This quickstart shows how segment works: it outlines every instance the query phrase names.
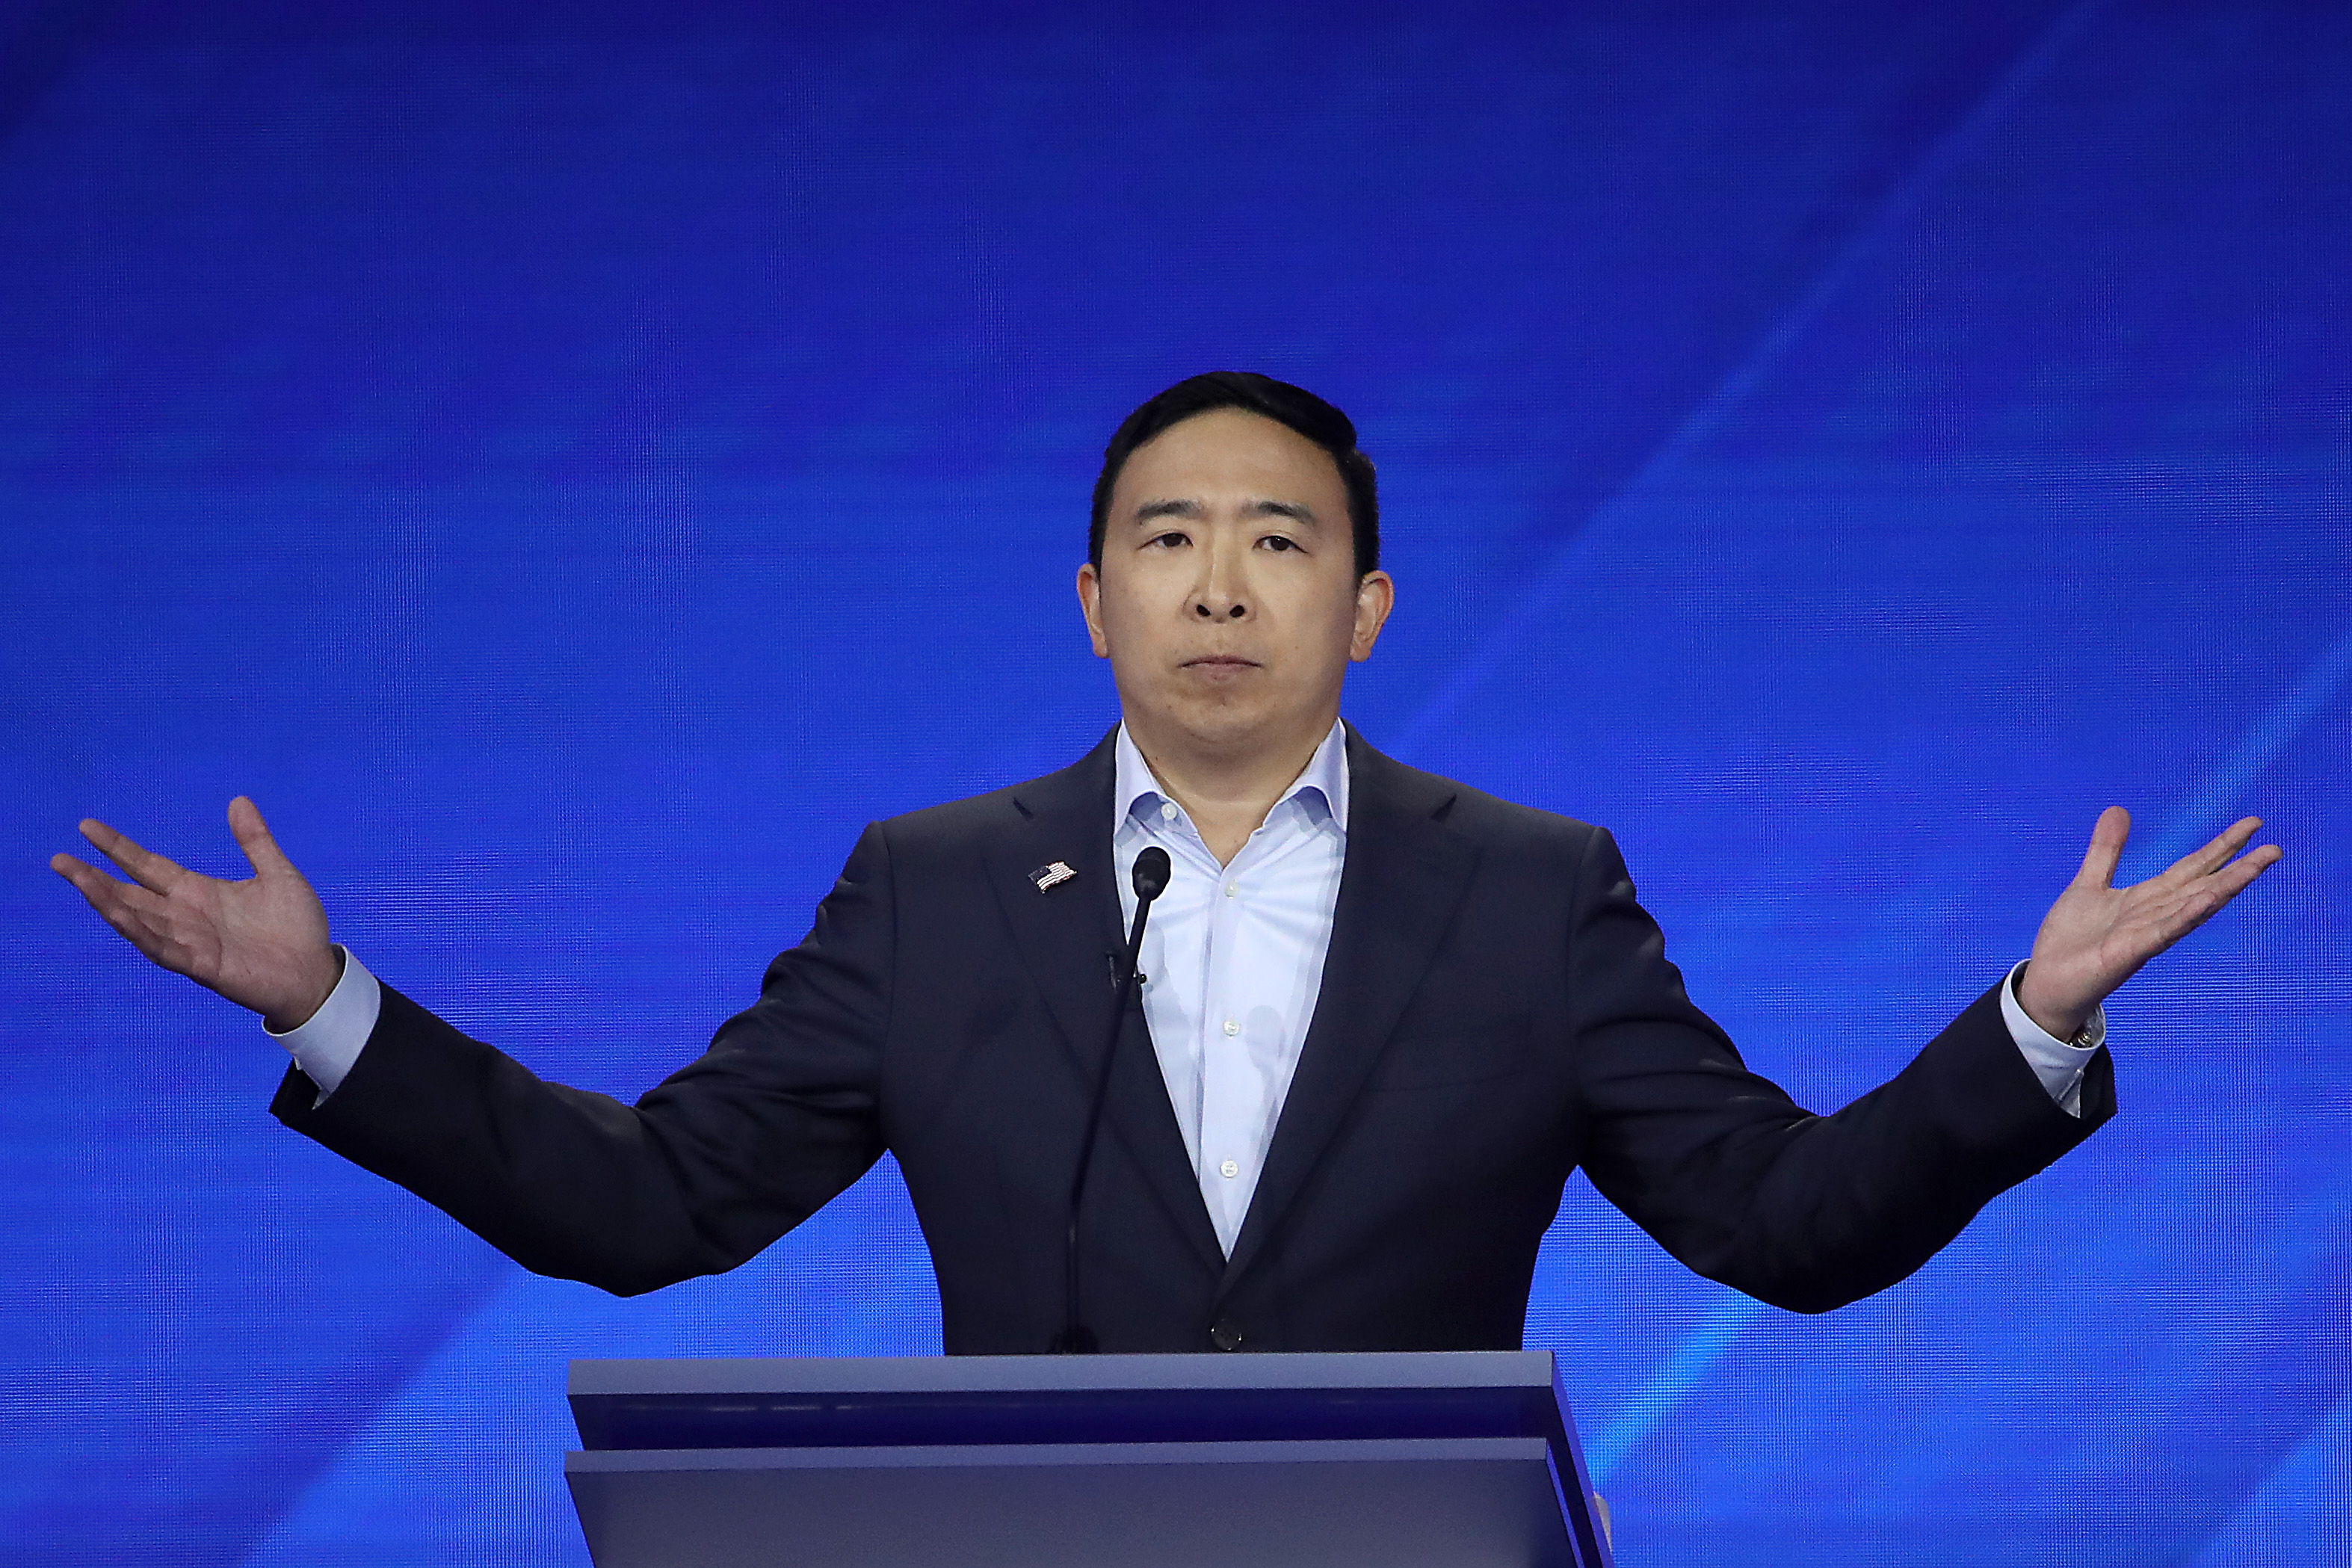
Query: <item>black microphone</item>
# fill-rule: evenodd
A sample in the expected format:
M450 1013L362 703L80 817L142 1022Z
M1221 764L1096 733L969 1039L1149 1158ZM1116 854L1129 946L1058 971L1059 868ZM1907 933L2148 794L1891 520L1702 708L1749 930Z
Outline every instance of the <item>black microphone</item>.
M1140 851L1131 866L1131 883L1138 902L1122 962L1115 973L1116 999L1070 1193L1066 1237L1066 1323L1048 1347L1055 1353L1094 1353L1100 1349L1096 1335L1083 1321L1079 1248L1079 1214L1094 1150L1105 1110L1114 1058L1127 1014L1139 984L1138 962L1151 903L1164 891L1171 876L1171 861L1165 849L1153 845Z

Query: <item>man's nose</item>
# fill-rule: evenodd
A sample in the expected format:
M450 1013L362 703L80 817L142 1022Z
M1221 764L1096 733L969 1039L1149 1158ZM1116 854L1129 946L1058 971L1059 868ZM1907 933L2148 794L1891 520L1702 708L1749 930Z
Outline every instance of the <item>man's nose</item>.
M1205 575L1193 598L1193 612L1196 619L1206 621L1245 619L1250 614L1248 596L1230 552L1212 546L1205 552Z

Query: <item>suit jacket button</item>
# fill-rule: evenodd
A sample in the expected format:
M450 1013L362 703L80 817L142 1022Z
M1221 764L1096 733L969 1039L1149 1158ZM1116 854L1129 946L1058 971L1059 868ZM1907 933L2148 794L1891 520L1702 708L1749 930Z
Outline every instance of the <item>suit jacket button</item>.
M1220 1351L1232 1352L1241 1349L1244 1338L1240 1326L1228 1320L1221 1320L1210 1328L1209 1337L1213 1345Z

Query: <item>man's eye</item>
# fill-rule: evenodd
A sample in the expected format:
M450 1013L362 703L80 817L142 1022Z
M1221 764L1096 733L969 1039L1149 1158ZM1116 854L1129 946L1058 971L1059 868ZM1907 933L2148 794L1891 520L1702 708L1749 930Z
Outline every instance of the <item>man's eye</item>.
M1181 531L1170 531L1154 536L1147 542L1147 548L1158 548L1171 549L1190 542L1188 536Z
M1297 550L1300 548L1295 541L1286 536L1279 535L1270 535L1263 537L1259 542L1261 547L1278 552Z

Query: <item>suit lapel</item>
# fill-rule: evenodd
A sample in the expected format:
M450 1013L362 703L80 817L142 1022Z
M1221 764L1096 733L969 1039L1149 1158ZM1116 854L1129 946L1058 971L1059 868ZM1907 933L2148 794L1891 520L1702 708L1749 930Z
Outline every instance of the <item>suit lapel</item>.
M1349 812L1344 863L1317 1005L1257 1186L1223 1278L1219 1296L1229 1290L1294 1202L1344 1118L1435 954L1475 863L1476 847L1437 818L1457 791L1449 782L1401 766L1366 745L1349 730Z
M1124 942L1111 848L1115 753L1108 739L1077 763L1013 791L1022 818L986 849L989 877L1022 957L1061 1033L1065 1048L1085 1084L1094 1083L1115 998L1105 954L1121 951ZM1223 1257L1199 1189L1140 1009L1131 1012L1118 1045L1107 1109L1107 1119L1178 1225L1212 1267L1223 1267ZM1076 875L1042 895L1029 874L1059 860Z

